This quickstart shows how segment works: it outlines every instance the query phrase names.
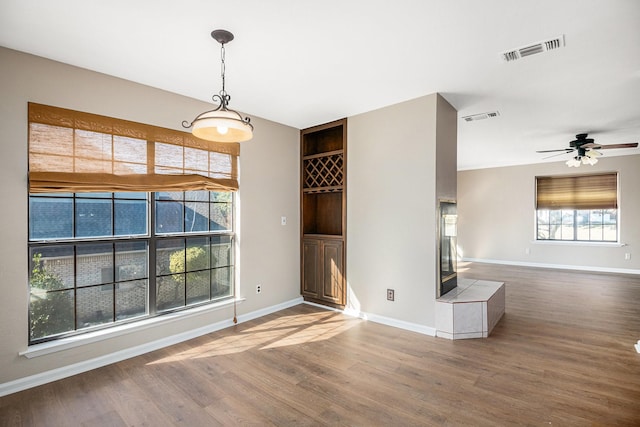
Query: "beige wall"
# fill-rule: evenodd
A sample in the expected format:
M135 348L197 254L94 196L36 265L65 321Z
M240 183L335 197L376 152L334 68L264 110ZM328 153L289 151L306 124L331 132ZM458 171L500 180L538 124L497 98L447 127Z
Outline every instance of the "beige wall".
M458 211L459 217L458 242L464 258L492 262L500 262L598 270L640 272L640 192L638 188L640 181L640 155L612 157L606 153L595 166L582 166L578 169L569 168L562 162L464 171L458 172ZM619 172L619 193L620 215L619 225L620 241L626 245L600 245L573 243L535 243L535 177L539 176L612 171ZM624 260L624 253L631 253L631 260Z
M347 204L347 257L348 305L350 309L386 318L428 327L435 327L434 315L436 272L436 217L435 209L438 195L455 194L455 154L456 111L438 95L434 94L348 118ZM454 183L437 190L436 174L437 158L443 162L442 179L447 178L445 167L454 162L447 175ZM395 289L395 302L386 301L386 288ZM437 135L444 139L437 147L441 152L436 156L436 143Z
M160 327L152 327L143 331L32 359L19 356L18 352L27 350L28 325L27 320L28 293L27 212L27 105L29 101L104 115L181 130L181 122L209 108L209 104L130 82L6 49L0 48L0 183L0 198L2 202L0 232L0 383L20 378L100 356L229 319L233 316L231 309L208 312ZM247 299L237 307L240 315L288 301L299 297L299 213L298 176L299 148L298 130L252 116L256 130L254 139L241 144L240 225L238 240L240 255L238 260L240 295ZM288 225L280 226L280 216L288 216ZM262 283L262 294L256 295L255 286Z

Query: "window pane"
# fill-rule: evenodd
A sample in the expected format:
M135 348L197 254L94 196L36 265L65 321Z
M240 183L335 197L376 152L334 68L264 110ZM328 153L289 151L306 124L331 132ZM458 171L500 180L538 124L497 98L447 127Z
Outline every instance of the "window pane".
M210 281L210 270L186 273L186 282L187 304L192 304L208 300L209 299Z
M602 210L592 210L590 213L590 222L593 226L594 224L598 225L603 223L603 217Z
M232 213L232 205L225 203L211 203L211 214L210 231L231 231L232 227L232 223L231 219Z
M148 301L148 280L136 280L138 281L125 282L117 284L115 293L116 307L116 320L121 320L144 315L148 313L147 301Z
M65 193L49 193L37 195L30 195L33 197L55 197L72 198L74 195L74 193L69 193L63 192Z
M48 292L41 289L32 288L30 296L29 316L30 322L30 336L31 340L74 330L74 295L73 290L61 291L52 291Z
M577 233L577 240L579 240L588 241L590 236L589 229L589 225L585 224L583 225L578 226Z
M564 225L568 225L572 226L574 222L574 210L562 210L562 222Z
M562 221L562 211L560 210L551 210L549 213L549 222L552 224L560 224Z
M576 212L576 216L577 224L580 225L588 225L589 221L589 211L587 210L577 210Z
M222 202L231 203L233 199L233 193L231 192L219 192L214 191L210 192L210 200L213 202Z
M574 240L574 229L572 225L566 226L568 225L562 225L561 229L560 238L563 240Z
M183 202L163 201L156 201L156 232L160 234L173 233L178 233L183 232L184 223L183 214Z
M117 193L112 193L114 194L114 198L123 199L141 199L146 200L147 198L147 194L149 193L141 192L115 192Z
M88 199L76 199L76 213L75 217L76 223L76 237L95 237L108 236L112 235L112 200Z
M155 195L155 199L158 200L163 200L182 201L184 198L184 193L182 192L156 192Z
M157 242L156 257L156 275L165 275L175 273L179 273L185 271L185 255L184 251L185 247L184 239L164 239Z
M115 235L122 236L145 235L147 234L147 204L146 200L115 200L114 204L115 230Z
M205 202L209 201L209 192L207 191L186 191L184 194L184 200L191 201L196 201Z
M184 274L175 274L177 275L166 276L157 278L157 294L156 298L158 311L168 310L169 309L184 306L185 302L185 298L184 281L185 281Z
M537 237L539 240L545 240L549 239L549 225L543 224L539 224L538 226L538 230Z
M209 203L185 202L185 232L195 232L208 231L209 223Z
M99 192L90 192L86 193L76 193L76 197L79 198L106 198L110 199L112 197L112 193L107 193L103 192L97 193Z
M603 220L604 224L609 224L609 225L618 223L617 222L617 211L618 210L614 209L603 210Z
M146 240L139 242L115 243L115 251L116 281L120 282L148 278L148 248Z
M231 238L228 236L213 236L212 239L211 251L212 259L212 267L218 267L229 266L233 264L232 255L232 251Z
M617 230L616 225L604 225L603 228L603 240L608 241L617 241Z
M78 245L76 249L76 286L84 286L109 283L113 282L113 272L114 268L113 251L113 245L110 243L106 244L94 244Z
M603 226L599 224L595 224L597 225L591 225L590 230L590 240L595 241L602 241L603 239Z
M212 299L226 297L233 295L232 289L233 271L233 267L223 267L212 270L211 295Z
M561 225L556 223L552 223L551 225L550 223L550 236L549 238L553 240L559 240L563 237L561 233L562 227Z
M187 239L187 248L186 271L195 271L209 269L210 267L210 252L209 237L204 237L202 238L193 238Z
M537 218L538 224L548 224L549 222L549 210L538 210L537 213Z
M29 232L31 240L52 239L69 238L73 237L73 200L70 198L54 198L31 196L29 210Z
M73 245L56 245L54 246L48 246L34 247L30 249L31 270L30 271L30 287L46 290L54 290L74 287L74 249Z
M77 316L77 328L79 329L106 323L113 322L113 284L96 286L77 289L77 300L76 304Z

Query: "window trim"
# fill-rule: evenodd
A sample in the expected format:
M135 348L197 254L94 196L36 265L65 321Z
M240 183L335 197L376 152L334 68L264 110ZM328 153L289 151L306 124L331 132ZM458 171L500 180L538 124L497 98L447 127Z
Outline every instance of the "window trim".
M604 241L595 241L573 240L539 240L535 239L530 241L531 244L552 245L584 246L587 247L620 247L627 246L627 244L622 242Z

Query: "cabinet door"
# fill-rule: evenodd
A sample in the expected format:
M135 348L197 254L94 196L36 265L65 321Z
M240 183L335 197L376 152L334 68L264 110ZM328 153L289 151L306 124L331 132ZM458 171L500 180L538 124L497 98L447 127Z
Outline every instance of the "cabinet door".
M304 239L303 244L303 258L302 291L302 295L317 298L318 296L318 288L320 269L319 271L320 251L321 241L314 239Z
M322 280L322 298L337 304L344 305L345 301L344 267L343 262L344 258L343 251L343 243L339 240L324 240L322 247L322 272L321 276Z

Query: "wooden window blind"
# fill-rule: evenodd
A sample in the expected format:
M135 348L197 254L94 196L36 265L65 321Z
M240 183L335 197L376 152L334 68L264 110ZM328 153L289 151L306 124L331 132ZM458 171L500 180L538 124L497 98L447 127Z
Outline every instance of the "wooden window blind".
M606 173L589 175L536 177L536 209L617 209L617 173Z
M203 190L218 191L233 191L238 189L238 162L240 147L238 143L217 143L201 140L187 133L119 119L33 103L29 103L29 191L33 193L54 192L130 192Z

